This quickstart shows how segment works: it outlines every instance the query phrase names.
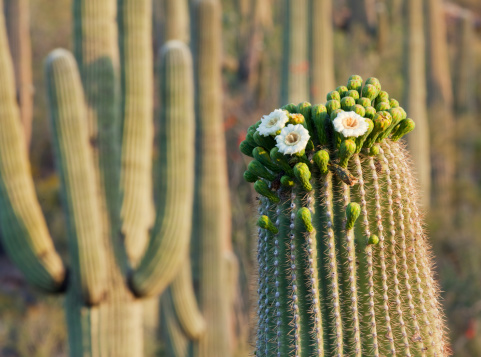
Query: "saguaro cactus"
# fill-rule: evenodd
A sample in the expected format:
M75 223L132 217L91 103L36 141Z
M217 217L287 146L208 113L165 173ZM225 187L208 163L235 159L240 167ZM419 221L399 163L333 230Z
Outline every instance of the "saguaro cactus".
M227 160L225 156L225 142L222 121L221 50L221 9L219 0L196 0L193 5L194 22L196 27L193 33L193 51L195 74L196 149L195 194L193 226L197 228L192 237L192 258L194 285L198 287L196 291L200 309L206 321L206 332L193 344L193 356L230 356L229 302L226 266L226 255L230 242L230 212L227 173Z
M413 155L414 167L417 173L422 193L421 197L422 203L426 208L430 206L431 188L431 173L429 125L427 116L426 99L425 56L425 47L423 21L423 2L416 0L409 0L405 2L406 17L405 57L406 77L407 80L404 87L406 107L414 118L416 118L417 130L413 134L408 137L408 143L409 149Z
M311 61L310 65L311 77L310 89L311 101L316 102L321 102L329 90L333 87L335 82L334 77L334 60L332 12L332 0L311 0L310 17L311 17L310 26L310 55Z
M283 50L282 69L281 102L296 102L308 97L309 91L308 75L309 73L308 48L308 0L283 0L283 8L285 20L283 31Z
M439 308L437 283L433 279L430 251L422 228L421 215L417 202L418 194L405 149L397 140L414 128L414 123L396 101L383 91L377 78L369 78L363 88L360 76L351 76L345 92L342 86L328 95L329 102L312 106L306 102L288 105L266 116L250 128L246 139L240 146L241 152L254 158L244 176L259 193L258 298L256 356L385 356L389 355L424 356L447 356L443 315ZM359 104L346 105L355 99Z
M115 0L96 1L79 0L74 2L76 62L71 54L64 50L56 50L48 56L46 68L51 121L57 165L60 175L68 228L70 254L69 275L54 248L38 203L29 169L25 140L21 130L12 67L5 30L4 15L0 15L0 98L0 224L6 250L30 282L45 291L67 293L66 306L71 356L142 356L142 307L140 297L158 295L178 273L188 253L194 193L194 122L192 92L183 86L183 95L174 99L187 112L173 110L167 115L162 116L160 124L159 191L155 221L149 236L147 232L152 220L150 210L151 183L149 179L152 138L151 108L152 80L150 25L151 18L150 1L120 1L117 13ZM188 48L179 42L166 46L164 58L167 63L162 76L167 82L179 86L193 75ZM166 84L164 101L173 89ZM116 14L119 20L118 38L115 19Z

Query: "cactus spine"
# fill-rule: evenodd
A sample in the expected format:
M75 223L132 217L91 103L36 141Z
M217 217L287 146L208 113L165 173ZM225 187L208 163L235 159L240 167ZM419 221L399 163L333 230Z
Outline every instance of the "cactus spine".
M311 18L310 25L311 47L310 45L311 57L311 81L310 86L311 102L320 103L325 97L330 89L334 87L334 68L333 45L332 8L332 0L311 0L310 16Z
M179 88L183 94L172 99L165 83L166 97L179 104L182 110L172 110L161 119L159 143L161 150L158 166L160 173L158 209L152 233L146 237L151 220L150 188L150 157L152 142L151 104L152 78L150 31L151 12L149 1L120 1L118 10L115 1L74 1L76 61L66 50L53 50L46 62L46 67L50 112L56 160L62 183L62 194L68 225L71 274L66 278L66 269L54 248L38 203L29 171L25 140L20 128L19 110L15 100L15 85L2 12L0 20L0 77L5 85L0 88L0 120L3 128L0 140L0 215L2 234L8 252L30 282L48 292L67 292L66 305L70 356L143 356L142 306L140 298L159 294L178 273L188 253L192 216L194 184L194 125L192 85L180 79L193 77L189 49L183 44L172 45L166 48L164 57L171 59L162 76ZM197 313L195 323L194 335L203 326ZM115 20L117 13L119 21L119 38ZM143 218L134 209L144 212L148 211ZM184 111L190 108L190 115Z
M249 165L247 177L258 176L256 183L260 197L259 213L258 268L258 296L256 356L384 356L389 355L448 356L443 318L438 301L439 290L433 278L431 256L422 227L416 187L405 149L398 141L407 132L402 123L411 121L400 107L377 112L372 120L349 111L327 109L323 104L313 106L304 102L297 106L287 105L283 115L275 111L252 127L259 133L274 138L278 146L271 149L271 161L257 154L269 148L256 147L253 151L255 165ZM389 100L388 93L382 92L378 79L370 78L365 83L373 88L372 100ZM363 90L360 76L351 76L347 87L358 87L358 95L371 93ZM272 174L271 178L263 173L259 165ZM294 128L292 118L301 124ZM337 97L331 91L327 98Z
M405 95L405 100L407 109L416 120L416 131L408 137L408 144L414 163L414 168L417 172L420 185L422 205L427 208L430 204L431 190L431 172L429 128L427 116L426 101L425 58L425 47L423 23L423 2L415 0L408 0L405 5L406 9L406 19L405 60L406 72Z
M281 102L285 103L298 102L309 96L309 89L308 76L309 72L308 49L307 43L308 35L308 0L283 0L284 5L283 7L285 22L283 28L283 47L281 97Z
M221 9L219 0L197 0L193 5L195 27L193 40L196 95L195 101L196 123L196 144L195 197L193 225L197 228L192 237L192 257L194 285L198 287L197 292L200 309L206 321L206 331L193 346L193 356L230 356L229 301L225 298L228 294L225 256L230 238L230 213L227 174L227 163L225 155L225 142L222 121L221 54Z

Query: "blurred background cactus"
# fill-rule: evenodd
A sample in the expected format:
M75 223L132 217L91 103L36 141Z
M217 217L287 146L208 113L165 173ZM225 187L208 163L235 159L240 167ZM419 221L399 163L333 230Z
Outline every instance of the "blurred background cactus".
M193 126L212 125L226 137L225 155L227 167L215 166L228 175L230 192L221 187L218 198L231 205L221 211L233 213L221 229L230 240L221 248L226 270L211 277L222 285L211 298L222 299L222 311L227 311L227 328L222 332L230 351L220 355L247 356L255 348L256 278L256 224L252 214L259 204L254 186L242 181L249 159L239 154L238 145L246 136L248 128L267 113L290 102L325 103L327 93L353 73L378 77L391 97L406 106L425 107L429 145L424 155L432 165L428 173L431 184L429 205L420 206L434 251L436 279L440 282L449 333L450 347L456 357L481 355L480 283L479 240L481 129L479 125L481 56L480 25L481 6L477 0L423 0L422 26L407 25L409 0L308 0L302 3L283 0L217 0L219 15L213 17L214 35L201 38L195 12L200 1L159 0L135 2L112 0L95 1L95 9L76 1L3 0L8 48L0 53L11 55L14 84L2 78L1 90L6 90L11 105L16 103L16 120L27 124L17 128L29 146L30 172L44 218L44 243L52 245L73 279L75 262L70 216L62 213L61 205L75 199L64 192L64 169L57 169L55 155L63 141L57 141L51 124L43 62L53 48L68 48L74 55L82 89L88 137L94 134L93 122L101 120L98 139L88 141L88 150L100 153L89 157L98 174L94 174L95 188L102 189L94 200L111 204L98 208L107 255L107 268L114 257L122 269L115 284L129 293L125 279L139 268L161 223L154 224L162 199L160 173L161 118L175 118L164 103L168 83L161 74L167 41L179 40L191 47L195 93L201 81L195 42L203 40L219 54L207 81L217 83L202 98L215 94L212 122L196 112ZM219 235L207 238L188 234L190 259L184 254L181 269L173 269L170 279L153 278L152 283L162 290L168 279L174 282L159 301L157 294L142 299L138 309L143 329L144 356L194 354L195 336L212 321L225 315L207 317L210 307L199 300L209 291L201 291L200 257L194 246L219 243ZM63 300L59 294L47 297L38 289L34 289L6 255L4 242L0 256L0 313L5 317L0 324L0 356L65 356L68 352ZM50 98L73 104L74 95L57 95L60 84L73 83L51 75ZM408 79L407 69L419 68L425 66L425 82L419 76ZM117 149L100 144L108 136L117 136ZM170 53L186 53L180 44L169 42ZM409 39L419 49L410 57L405 49ZM100 173L111 175L107 185L101 186ZM419 39L424 40L425 60L421 59ZM96 17L101 11L102 21L78 21ZM289 100L281 98L281 93L299 96ZM422 119L409 111L419 128ZM292 86L282 84L292 73ZM417 93L415 97L409 105L405 96ZM126 244L110 244L109 236ZM352 105L347 98L340 108ZM199 175L192 185L201 186ZM30 144L27 136L32 118ZM115 225L122 233L115 238ZM116 185L122 194L115 198ZM197 200L200 205L215 203ZM61 118L70 112L59 111ZM217 261L205 267L223 264ZM418 93L426 92L425 101ZM366 99L355 104L367 105ZM104 156L114 159L105 163ZM114 246L126 248L111 251Z

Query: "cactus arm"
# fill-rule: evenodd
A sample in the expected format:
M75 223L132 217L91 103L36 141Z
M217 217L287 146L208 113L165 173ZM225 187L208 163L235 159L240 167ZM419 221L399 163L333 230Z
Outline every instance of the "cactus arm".
M105 291L106 282L105 249L101 241L100 208L96 193L94 168L88 136L88 131L85 120L86 116L85 104L80 77L74 58L68 51L59 49L52 52L47 58L45 68L53 138L57 167L60 173L60 179L69 235L69 246L73 269L74 284L79 284L84 301L89 305L96 305L101 299Z
M66 271L49 235L48 229L35 193L34 185L29 166L27 148L21 126L19 109L16 102L13 66L8 46L3 11L0 11L0 80L2 84L0 88L0 222L4 246L8 254L25 275L28 281L44 291L55 292L63 289L66 275ZM0 9L4 3L0 0Z
M123 199L121 209L122 229L125 239L125 248L130 261L133 266L137 265L148 243L149 231L154 220L154 212L152 198L152 155L154 127L152 118L153 90L151 27L151 1L121 0L118 4L119 42L121 77L121 112L122 128L121 169L120 186Z
M6 22L10 51L14 65L15 75L15 79L18 95L18 99L21 115L21 121L23 125L27 147L30 147L33 113L33 92L32 65L32 61L30 31L30 21L29 0L4 0L5 6Z
M160 147L159 164L159 200L156 221L148 247L138 266L130 277L132 290L139 296L151 296L162 292L175 277L188 251L191 227L193 187L194 147L194 125L192 71L192 61L190 52L187 46L179 41L169 41L161 50L160 58L161 94L162 107L160 117L159 143Z
M192 274L190 261L188 258L185 263L181 266L178 274L171 284L169 289L172 299L172 303L180 326L187 337L192 340L198 339L205 330L205 325L206 323L199 309L193 288Z
M176 316L173 304L170 288L162 295L161 302L162 336L164 341L166 341L166 356L171 357L189 357L189 340L185 334Z

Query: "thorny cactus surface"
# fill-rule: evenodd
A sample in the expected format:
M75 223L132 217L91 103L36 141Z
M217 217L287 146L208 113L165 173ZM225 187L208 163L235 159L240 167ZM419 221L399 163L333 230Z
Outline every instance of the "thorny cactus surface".
M254 158L244 175L260 195L258 252L258 314L256 356L448 356L449 352L446 343L443 315L438 302L439 290L433 277L430 253L423 230L416 186L405 149L397 140L414 128L414 121L409 118L396 100L389 97L376 78L369 78L364 84L359 76L351 76L346 87L341 86L328 94L326 104L312 105L308 103L291 104L273 112L251 127L240 148L243 153Z

